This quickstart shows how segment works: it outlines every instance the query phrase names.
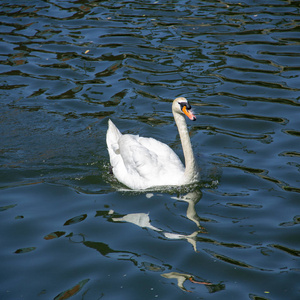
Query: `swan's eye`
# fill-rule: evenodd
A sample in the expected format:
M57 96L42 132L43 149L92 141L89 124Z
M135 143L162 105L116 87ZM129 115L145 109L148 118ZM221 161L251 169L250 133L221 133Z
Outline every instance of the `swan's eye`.
M185 106L187 110L190 110L191 109L191 105L187 102L179 102L181 109L182 110Z

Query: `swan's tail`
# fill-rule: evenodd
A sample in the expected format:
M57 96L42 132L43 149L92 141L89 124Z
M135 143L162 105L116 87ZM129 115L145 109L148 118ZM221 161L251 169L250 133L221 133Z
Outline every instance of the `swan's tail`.
M119 148L119 146L118 141L122 134L121 133L111 120L109 118L108 123L108 128L107 132L106 139L108 150L112 150L116 153L118 152Z

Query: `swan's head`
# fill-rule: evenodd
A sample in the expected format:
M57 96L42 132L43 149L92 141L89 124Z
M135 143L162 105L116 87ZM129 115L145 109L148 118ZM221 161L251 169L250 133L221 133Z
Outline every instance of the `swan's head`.
M186 98L182 97L177 97L173 102L172 107L173 113L183 114L187 116L190 120L194 121L196 120L196 116L193 114L191 106Z

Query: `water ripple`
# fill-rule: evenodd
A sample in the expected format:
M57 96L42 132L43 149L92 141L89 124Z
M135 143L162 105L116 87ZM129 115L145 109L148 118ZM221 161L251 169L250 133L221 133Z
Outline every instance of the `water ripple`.
M300 65L299 30L300 10L298 1L197 1L193 0L165 1L21 1L2 1L0 13L0 101L1 226L3 269L7 270L1 280L6 292L1 294L1 299L36 298L61 298L67 295L118 298L121 290L123 299L152 298L156 297L178 299L178 287L187 299L202 298L231 299L278 297L284 299L299 299L299 292L295 288L299 271L295 266L295 259L299 257L298 230L300 152L299 147L299 77ZM181 146L170 109L171 100L182 95L189 99L197 115L197 121L188 123L192 142L202 174L202 183L184 190L153 191L146 194L116 191L116 179L111 175L105 141L108 118L112 118L123 132L151 136L167 143L182 157ZM136 215L146 215L154 225L142 227L126 222L114 222L112 217ZM191 197L195 188L198 193L196 198Z

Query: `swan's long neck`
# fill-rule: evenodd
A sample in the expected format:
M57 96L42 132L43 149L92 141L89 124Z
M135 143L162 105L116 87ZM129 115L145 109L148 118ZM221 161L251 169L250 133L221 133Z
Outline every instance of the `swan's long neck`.
M173 112L174 117L178 130L180 137L184 155L185 161L185 167L184 180L185 180L189 183L198 179L199 174L198 173L198 169L197 165L192 148L192 147L186 122L184 116L179 114L175 112Z

